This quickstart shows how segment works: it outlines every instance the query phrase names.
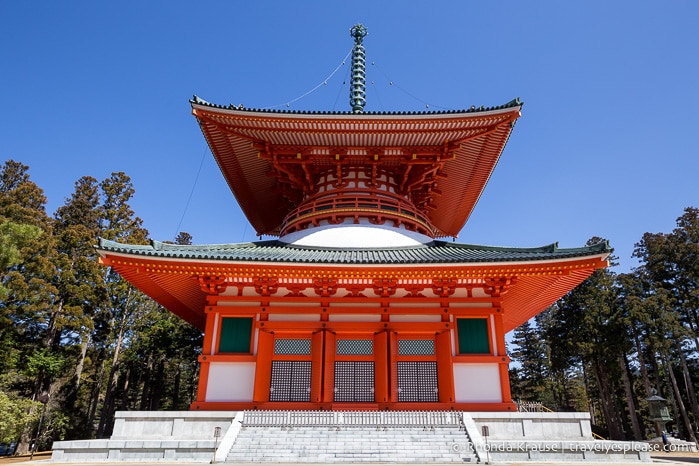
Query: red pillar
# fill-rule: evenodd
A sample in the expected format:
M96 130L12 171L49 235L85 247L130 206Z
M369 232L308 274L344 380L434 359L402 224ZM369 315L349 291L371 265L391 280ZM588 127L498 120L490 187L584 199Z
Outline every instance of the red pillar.
M214 355L215 349L214 335L219 317L219 312L211 312L212 307L206 307L206 322L202 350L202 354L198 359L200 366L196 400L192 405L192 409L197 409L196 403L206 401L206 395L208 382L210 362L208 361L209 357Z
M375 402L380 403L384 403L389 401L390 394L389 375L389 340L387 331L383 331L374 335L374 363L375 379L374 383L375 397Z
M451 331L444 331L436 335L435 340L435 345L437 361L438 386L439 394L439 402L444 403L452 403L454 400L454 379L452 358L451 337Z
M499 313L493 314L494 319L495 335L495 343L500 361L498 365L499 369L501 390L502 402L512 404L511 391L509 377L509 358L506 352L505 333L504 335L502 320L502 313L501 309L498 309Z
M324 354L325 358L324 365L324 371L323 376L324 378L322 390L322 401L325 402L330 403L334 402L334 368L336 349L336 334L331 331L325 331L325 337Z
M265 402L269 401L270 393L272 360L274 352L274 335L261 329L258 334L258 342L256 362L255 377L253 393L253 402Z
M317 331L312 335L311 342L311 385L310 402L322 402L324 368L324 363L323 359L324 353L324 341L325 331Z

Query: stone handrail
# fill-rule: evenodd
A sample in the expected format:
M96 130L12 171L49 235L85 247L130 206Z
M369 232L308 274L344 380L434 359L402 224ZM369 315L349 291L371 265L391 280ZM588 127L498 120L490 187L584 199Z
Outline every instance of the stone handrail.
M242 424L251 427L375 427L457 427L461 426L462 421L460 413L447 411L245 411Z

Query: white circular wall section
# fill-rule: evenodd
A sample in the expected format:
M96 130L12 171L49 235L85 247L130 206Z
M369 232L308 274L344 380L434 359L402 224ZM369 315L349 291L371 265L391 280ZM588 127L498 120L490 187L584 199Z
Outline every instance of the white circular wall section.
M367 224L339 225L325 225L291 233L281 237L279 241L299 246L331 247L336 248L383 248L417 246L434 241L428 236L398 228Z

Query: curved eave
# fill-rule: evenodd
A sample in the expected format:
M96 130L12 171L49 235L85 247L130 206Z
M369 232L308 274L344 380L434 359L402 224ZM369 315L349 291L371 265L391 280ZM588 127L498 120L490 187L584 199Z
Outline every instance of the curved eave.
M503 331L508 332L518 327L547 308L585 280L596 270L607 266L605 256L598 259L601 261L596 265L575 268L562 275L535 274L517 277L516 283L503 295L503 307L505 311L503 315Z
M275 146L367 148L380 147L429 147L441 152L446 146L453 158L444 162L437 188L441 193L433 202L433 206L427 213L434 226L445 236L456 236L472 212L503 150L523 105L517 100L496 108L448 112L418 113L308 113L259 111L216 106L195 98L191 103L193 112L227 183L248 219L259 234L277 234L286 213L285 200L275 189L277 183L269 174L273 171L270 162L258 156L260 145L269 144Z
M536 315L587 278L594 270L606 267L609 250L607 245L572 250L563 257L520 260L417 264L408 262L388 264L379 262L362 264L293 262L207 259L201 257L184 258L171 251L168 256L155 255L153 246L133 246L115 247L117 243L102 241L98 250L104 264L111 266L127 280L163 306L193 325L203 330L205 319L206 294L199 286L198 277L214 276L218 277L252 275L290 276L294 277L343 276L350 272L355 275L427 278L437 276L452 276L485 279L507 278L513 282L502 296L504 330L509 331ZM550 247L526 249L531 254L549 251ZM487 248L500 250L507 252L508 248ZM179 249L168 244L166 249Z
M201 289L198 282L192 274L173 274L147 271L144 263L133 261L133 256L127 261L114 260L115 256L98 250L101 257L100 262L105 265L109 265L127 281L168 310L200 330L204 330L206 319L204 308L206 304L206 295Z
M331 264L340 266L349 265L395 265L454 264L465 263L492 264L545 261L583 257L610 253L608 242L577 248L559 248L557 243L531 248L498 247L439 241L433 241L422 245L387 248L353 248L301 246L274 240L240 243L193 245L182 245L153 241L147 245L135 245L121 243L101 238L97 249L101 254L112 253L136 257L178 260L193 260L208 264L270 263L279 264Z

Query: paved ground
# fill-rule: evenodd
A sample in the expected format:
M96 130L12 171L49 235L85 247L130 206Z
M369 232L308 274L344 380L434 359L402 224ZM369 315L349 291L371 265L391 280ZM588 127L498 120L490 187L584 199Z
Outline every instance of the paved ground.
M684 452L664 453L659 452L651 454L654 462L661 463L666 463L699 464L699 453Z
M42 465L61 466L59 465L74 466L84 466L89 463L50 463L51 452L40 452L35 454L33 461L29 461L29 456L9 457L0 457L0 466L12 464L17 466L34 464L38 466ZM699 453L676 452L672 453L657 452L652 454L653 463L659 465L679 465L686 466L689 464L699 464ZM144 462L132 463L110 463L103 462L95 464L100 466L117 465L160 466L170 465L185 466L201 466L207 463L174 463L160 462L148 463ZM631 463L627 465L626 463L592 463L596 466L637 466L645 463ZM552 466L554 463L506 463L510 466ZM263 463L255 463L249 464L237 463L236 466L261 466ZM363 463L362 466L388 466L384 463L378 464L371 464ZM580 465L584 464L581 462L574 463L555 463L556 464L565 464L569 466ZM312 463L312 466L324 466L324 464L318 463ZM294 466L311 466L309 465L302 465L295 463ZM412 464L409 466L422 466L420 465ZM505 463L496 463L505 466ZM276 463L275 465L283 466Z

